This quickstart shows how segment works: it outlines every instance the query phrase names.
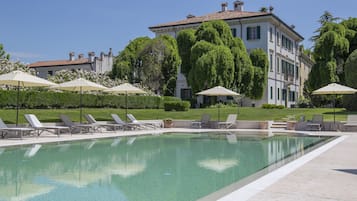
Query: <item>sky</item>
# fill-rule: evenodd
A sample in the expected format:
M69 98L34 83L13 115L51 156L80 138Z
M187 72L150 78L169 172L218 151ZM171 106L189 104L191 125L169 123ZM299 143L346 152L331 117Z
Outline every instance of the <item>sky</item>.
M5 0L1 2L0 13L1 24L0 29L0 42L11 56L12 60L28 63L39 61L68 59L69 52L75 52L76 56L82 52L87 58L88 52L94 51L98 57L101 51L107 53L111 47L115 56L120 52L130 41L138 37L144 36L155 37L148 27L163 23L185 19L188 14L199 16L220 11L222 2L228 2L228 9L233 9L233 0L157 0L143 1L133 0L129 1L119 0L30 0ZM356 17L357 1L352 0L250 0L244 0L244 11L257 11L262 7L274 6L274 14L289 25L295 25L295 30L306 39L302 43L307 49L313 45L309 40L319 26L318 19L325 11L329 11L333 16L343 18Z

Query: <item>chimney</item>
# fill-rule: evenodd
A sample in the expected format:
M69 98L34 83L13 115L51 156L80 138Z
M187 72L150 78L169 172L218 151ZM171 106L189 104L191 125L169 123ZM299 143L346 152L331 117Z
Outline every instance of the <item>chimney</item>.
M69 59L70 61L74 61L75 59L75 53L74 52L70 52L69 55Z
M79 54L78 57L78 59L83 59L84 58L84 54Z
M274 9L274 7L273 6L269 6L269 12L272 13Z
M100 56L101 60L104 60L104 56L105 56L104 52L101 52Z
M109 48L109 51L108 56L111 57L113 56L112 52L112 48Z
M88 58L90 62L93 62L94 61L95 53L93 52L88 52Z
M221 12L224 12L228 10L228 4L229 3L225 2L221 4Z
M188 19L196 17L195 16L191 14L188 14L186 17Z
M245 10L243 8L244 2L242 1L238 0L234 2L234 10L237 11L241 12Z

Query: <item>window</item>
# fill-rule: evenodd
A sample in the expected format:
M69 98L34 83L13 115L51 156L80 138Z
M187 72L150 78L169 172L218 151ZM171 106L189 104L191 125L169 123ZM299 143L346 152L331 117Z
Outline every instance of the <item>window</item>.
M289 39L283 35L282 36L282 46L290 51L294 50L293 49L293 42Z
M277 92L277 100L280 100L280 89L278 87Z
M276 37L277 45L280 46L280 34L281 33L277 32Z
M270 72L273 72L273 54L270 54Z
M270 99L273 99L273 87L271 85L270 90Z
M295 78L298 79L299 77L299 70L297 64L295 67Z
M48 71L48 76L53 76L53 71Z
M237 32L236 28L232 28L231 30L233 37L236 37L237 36Z
M286 89L282 89L282 100L285 101L286 97L286 91L287 93Z
M280 73L280 59L277 57L276 65L276 69L277 73Z
M260 39L260 26L255 26L257 27L247 27L247 40L255 40Z
M273 42L273 28L271 26L269 30L270 34L270 41Z
M184 100L190 100L192 97L191 89L187 88L183 88L182 90L181 88L181 99Z

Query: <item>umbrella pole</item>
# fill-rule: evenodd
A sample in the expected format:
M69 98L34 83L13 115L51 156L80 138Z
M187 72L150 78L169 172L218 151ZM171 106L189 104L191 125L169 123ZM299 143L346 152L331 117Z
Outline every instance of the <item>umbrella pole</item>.
M126 122L128 122L127 116L128 112L128 103L127 102L128 94L126 90L125 102L126 108L126 113L125 118L126 116Z
M80 106L79 104L80 110L80 123L82 123L82 87L80 87Z
M17 92L17 99L16 114L16 128L18 126L18 122L19 110L19 95L20 81L18 81Z
M334 102L333 100L333 105L334 119L334 127L335 125L335 104L337 95L335 93Z

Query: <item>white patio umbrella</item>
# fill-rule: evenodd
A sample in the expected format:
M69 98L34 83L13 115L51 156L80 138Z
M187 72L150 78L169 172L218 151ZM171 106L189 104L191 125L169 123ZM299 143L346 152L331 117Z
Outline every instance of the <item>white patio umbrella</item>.
M236 96L240 95L240 94L230 90L224 87L220 86L217 86L212 88L196 93L197 95L214 96ZM218 107L218 122L220 119L220 107Z
M337 95L349 94L353 94L357 92L357 90L346 86L335 83L331 83L321 88L314 91L313 92L312 94L315 95L335 95L334 98L333 104L334 114L334 124L335 122L335 100Z
M101 85L87 80L83 78L80 78L78 79L62 83L55 86L53 88L70 91L76 91L80 93L80 123L82 123L82 97L83 91L98 91L107 89L107 87Z
M126 114L126 121L127 119L127 113L128 107L127 100L128 94L143 94L147 93L147 92L128 83L124 83L114 87L110 88L104 91L106 92L122 94L123 94L127 95L125 96Z
M16 127L18 124L19 104L19 99L20 87L41 87L56 86L56 84L49 81L27 73L20 71L16 70L9 73L0 75L0 84L5 85L16 86L17 88L17 99L16 104L17 102L16 113Z

